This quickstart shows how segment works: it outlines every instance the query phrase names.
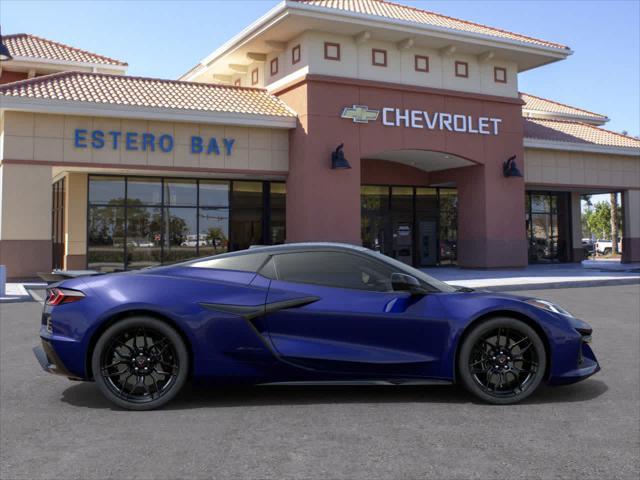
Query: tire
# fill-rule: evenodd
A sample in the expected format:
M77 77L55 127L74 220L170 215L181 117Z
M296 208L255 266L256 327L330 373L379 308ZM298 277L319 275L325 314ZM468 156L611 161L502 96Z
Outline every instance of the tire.
M189 367L189 355L185 344L180 335L166 323L153 317L137 316L119 321L107 329L99 338L93 351L91 363L95 381L102 394L110 401L120 407L131 410L151 410L162 406L176 396L187 380Z
M604 249L603 254L604 255L606 256L611 254L613 249L608 247Z
M533 328L518 319L505 317L498 317L483 322L474 327L466 336L460 349L458 368L460 383L469 391L482 400L492 404L505 405L520 402L529 396L538 388L544 377L546 370L546 351L543 341Z

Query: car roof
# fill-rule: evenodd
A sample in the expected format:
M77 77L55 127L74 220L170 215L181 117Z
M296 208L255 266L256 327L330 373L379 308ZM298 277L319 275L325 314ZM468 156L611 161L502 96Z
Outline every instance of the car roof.
M361 246L346 243L334 242L298 242L296 243L289 243L277 245L265 246L253 246L248 249L230 253L237 254L266 253L281 253L297 251L324 250L348 250L361 252L365 252L368 250Z

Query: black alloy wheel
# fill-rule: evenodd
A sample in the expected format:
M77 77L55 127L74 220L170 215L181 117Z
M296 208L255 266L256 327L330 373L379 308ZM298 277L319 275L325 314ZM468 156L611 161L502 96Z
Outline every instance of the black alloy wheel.
M496 404L509 404L519 402L534 392L540 384L544 376L546 368L546 354L544 345L540 337L530 326L519 320L511 318L495 318L482 323L473 329L465 339L460 351L459 364L460 379L466 388L483 400Z
M149 317L131 317L116 323L105 331L99 339L94 350L92 358L92 368L95 381L105 397L120 407L135 410L150 410L165 404L175 396L185 383L188 371L188 354L182 338L172 327L157 319Z

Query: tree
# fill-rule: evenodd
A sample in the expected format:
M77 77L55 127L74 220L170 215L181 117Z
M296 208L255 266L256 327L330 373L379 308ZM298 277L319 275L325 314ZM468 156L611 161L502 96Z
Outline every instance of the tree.
M619 254L618 243L618 229L619 231L618 216L617 194L617 192L610 193L610 202L611 206L610 211L610 223L611 231L612 247L612 251L615 255Z
M599 239L609 239L611 234L611 210L609 202L599 202L595 204L593 209L589 209L584 213L585 221L589 231Z

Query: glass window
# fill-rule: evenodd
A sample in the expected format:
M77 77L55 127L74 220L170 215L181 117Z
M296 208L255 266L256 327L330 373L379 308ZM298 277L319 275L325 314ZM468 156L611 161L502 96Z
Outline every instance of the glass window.
M168 207L175 206L197 206L197 180L165 180L164 185L164 205Z
M263 187L262 182L255 182L233 181L231 212L231 250L240 250L245 249L252 245L259 245L263 243Z
M388 210L389 196L389 187L385 186L361 186L361 196L362 208L363 210L372 211L385 212Z
M456 189L440 189L439 198L439 256L440 264L455 264L457 261L457 237L458 233L457 229L458 221L458 198Z
M228 252L229 234L229 213L227 208L199 208L199 225L200 241L199 252L200 256L210 256Z
M247 253L223 255L216 257L194 262L188 265L192 267L234 270L253 272L257 272L266 261L270 254L269 253L259 252L251 253Z
M127 203L130 205L160 205L162 200L162 183L160 179L146 178L129 178L127 181Z
M229 203L229 181L207 180L201 180L199 183L199 202L200 206L217 207L228 207Z
M91 206L89 210L88 244L87 253L87 265L89 269L106 272L124 270L124 248L125 234L124 225L125 211L124 207L100 206Z
M270 244L281 244L285 242L286 236L285 223L286 225L286 185L283 183L270 183Z
M278 279L290 282L314 284L332 287L373 291L391 291L391 269L384 264L370 260L358 255L339 252L312 251L310 252L288 253L275 256L275 263Z
M89 176L89 204L105 204L112 205L123 204L125 200L125 181L123 177Z
M204 238L198 238L197 231L197 208L165 208L164 227L164 238L163 263L170 263L187 260L198 256L198 246L206 243Z
M165 263L171 263L201 256L210 256L248 248L250 245L283 243L285 239L286 188L284 182L239 181L195 179L99 176L89 176L89 206L88 229L90 236L87 246L88 269L115 270L140 268ZM53 209L58 208L57 195L53 196ZM59 229L54 222L53 235L55 239ZM233 190L233 200L229 193ZM265 198L265 189L269 196Z
M246 208L263 207L263 186L262 182L233 181L233 201L232 206L235 208Z
M144 207L137 207L129 206L127 209L127 238L126 242L127 250L127 269L137 269L160 264L162 260L162 243L161 245L163 227L162 212L160 208Z

